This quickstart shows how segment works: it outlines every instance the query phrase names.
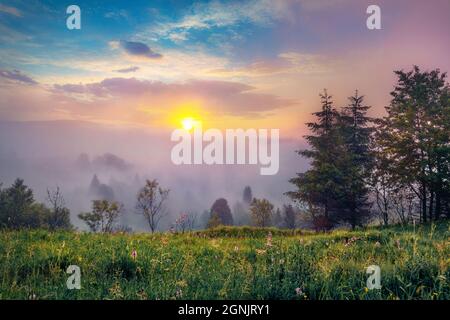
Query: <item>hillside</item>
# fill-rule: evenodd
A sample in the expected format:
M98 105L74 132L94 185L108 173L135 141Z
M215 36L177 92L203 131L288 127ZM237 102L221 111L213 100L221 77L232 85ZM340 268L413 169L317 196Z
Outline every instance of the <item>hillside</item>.
M115 234L111 235L69 232L27 231L0 231L0 299L450 299L450 236L449 222L438 225L378 228L355 231L337 231L327 234L319 234L297 231L293 234L284 230L228 227L188 234ZM378 265L381 269L381 290L368 290L366 283L367 279L366 268L371 265ZM65 271L69 265L78 265L81 269L81 290L68 290L65 283L70 275Z

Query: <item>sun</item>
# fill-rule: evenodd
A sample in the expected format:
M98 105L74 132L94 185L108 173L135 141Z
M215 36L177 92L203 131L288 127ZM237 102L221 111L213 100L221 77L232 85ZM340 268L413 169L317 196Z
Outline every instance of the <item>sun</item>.
M190 131L195 125L197 121L195 119L191 117L186 117L188 118L183 118L181 122L183 129Z

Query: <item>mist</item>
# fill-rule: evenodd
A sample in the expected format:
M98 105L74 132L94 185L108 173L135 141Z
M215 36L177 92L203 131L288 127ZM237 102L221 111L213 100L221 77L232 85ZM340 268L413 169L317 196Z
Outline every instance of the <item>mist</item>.
M33 189L36 201L45 202L48 188L53 189L59 186L63 194L66 205L70 210L72 223L81 230L86 230L86 226L77 218L78 213L90 210L92 201L101 197L110 198L123 204L125 209L118 224L130 226L134 231L149 231L145 221L135 210L136 194L144 185L146 179L157 179L162 187L171 189L166 206L167 214L161 221L158 229L167 230L181 213L189 212L197 214L197 218L212 205L217 198L226 198L231 209L241 199L244 186L251 186L255 198L266 198L278 207L291 201L283 193L293 189L288 180L307 168L307 162L299 157L294 151L305 147L303 140L287 139L280 139L280 170L275 176L261 176L259 165L173 165L170 158L170 152L174 143L170 141L170 131L164 132L146 128L128 128L78 121L37 121L33 122L0 122L0 181L4 187L9 185L17 178L21 178ZM95 175L101 186L93 190L92 183Z

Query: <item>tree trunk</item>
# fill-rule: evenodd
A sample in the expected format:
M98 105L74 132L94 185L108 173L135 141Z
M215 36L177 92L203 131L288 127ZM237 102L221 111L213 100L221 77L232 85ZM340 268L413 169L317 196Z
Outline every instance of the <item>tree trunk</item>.
M424 223L428 222L427 221L427 208L426 191L426 187L424 182L422 182L422 195L421 199L422 205L422 218Z
M428 209L429 213L430 221L433 221L433 211L434 197L434 193L432 190L430 193L430 194L429 211Z
M385 209L384 216L384 220L386 227L389 223L388 205L385 195L384 198L384 211Z
M436 198L435 213L435 220L438 220L440 218L441 212L441 189L439 188L436 194Z

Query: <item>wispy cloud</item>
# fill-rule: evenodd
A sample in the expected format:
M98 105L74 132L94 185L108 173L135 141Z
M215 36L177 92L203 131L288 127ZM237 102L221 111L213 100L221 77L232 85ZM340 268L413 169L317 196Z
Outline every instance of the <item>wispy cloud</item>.
M31 35L27 35L22 32L16 30L1 23L0 24L0 41L10 43L18 43L16 42L30 43L28 42L33 39Z
M257 25L268 25L279 19L285 18L289 16L290 12L289 8L294 1L251 0L249 1L240 1L232 3L225 3L218 1L213 1L206 3L196 3L188 9L182 17L174 21L169 21L165 18L150 27L136 36L140 38L151 38L155 39L164 38L172 40L175 42L180 41L187 40L190 31L197 30L228 27L235 26L241 23L249 23Z
M109 11L104 14L104 17L107 18L119 20L122 19L129 19L129 15L127 11L123 9L115 11Z
M79 98L85 101L89 100L93 101L97 99L135 99L139 101L145 101L154 102L154 106L159 108L163 106L171 108L178 100L197 101L203 101L209 111L218 114L234 115L244 117L258 116L262 113L292 105L293 101L281 98L275 95L256 92L254 87L242 83L225 81L192 80L182 83L173 83L169 84L157 81L140 80L135 78L109 78L99 82L84 84L74 84L54 85L55 93L62 93L70 95L77 99Z
M114 47L118 42L108 43L112 49L117 48L111 52L89 56L80 55L76 57L57 57L53 58L45 57L36 57L24 54L16 54L13 61L17 64L38 66L45 65L58 69L76 71L76 72L61 74L57 72L48 72L39 74L39 81L48 85L55 83L61 84L68 83L82 83L94 81L100 81L106 78L114 77L119 70L123 70L127 71L130 67L139 67L135 72L138 77L142 78L172 82L177 81L183 81L195 78L210 78L213 76L208 72L213 69L222 69L229 63L228 59L198 51L193 52L186 50L182 51L166 48L163 59L150 59L128 54L121 54L119 46ZM0 60L10 58L14 52L2 52L0 49ZM223 74L219 78L224 79Z
M17 9L17 8L1 4L0 5L0 12L12 15L17 17L21 17L23 16L22 12Z
M231 77L243 77L266 76L280 74L301 74L305 75L314 74L320 74L332 71L339 63L336 59L332 59L321 55L298 53L300 52L285 52L272 59L258 60L244 66L232 68L215 69L210 71L211 75Z
M115 72L124 73L128 73L135 72L140 69L139 67L135 66L133 67L124 68L120 69L114 70Z

